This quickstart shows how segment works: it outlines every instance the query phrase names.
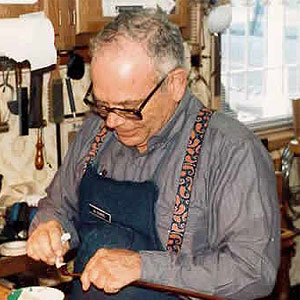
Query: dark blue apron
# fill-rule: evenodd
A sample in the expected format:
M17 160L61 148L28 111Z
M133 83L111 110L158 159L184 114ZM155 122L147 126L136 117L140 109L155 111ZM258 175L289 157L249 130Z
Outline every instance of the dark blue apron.
M203 107L198 113L191 132L183 162L174 208L174 213L170 227L168 241L166 249L162 246L156 231L154 209L158 194L158 187L151 181L142 182L118 181L98 175L96 162L99 148L102 144L107 132L106 125L102 124L97 134L87 157L84 175L79 186L79 224L77 228L81 243L77 255L75 263L75 272L82 272L86 264L99 248L122 248L136 251L143 250L155 250L179 253L181 248L188 211L192 184L206 130L213 112ZM150 300L170 300L179 299L178 296L128 285L116 294L107 294L93 286L87 292L83 292L78 278L74 282L70 300L97 299Z
M154 206L158 196L158 190L155 184L150 181L142 182L118 181L99 175L96 170L96 166L89 164L79 186L79 206L80 222L78 228L81 244L78 251L75 263L75 272L82 272L85 266L89 260L99 248L117 248L130 249L135 251L144 250L164 250L158 237L155 226ZM82 291L80 280L74 280L71 296L70 300L93 299L101 299L158 300L165 300L178 299L178 297L169 294L133 286L128 286L124 288L116 294L107 294L93 286L86 292Z

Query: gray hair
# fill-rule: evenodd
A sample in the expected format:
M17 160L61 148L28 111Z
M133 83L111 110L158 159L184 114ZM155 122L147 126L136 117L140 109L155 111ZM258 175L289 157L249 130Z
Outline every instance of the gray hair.
M177 67L185 67L185 58L183 40L180 30L176 25L168 21L167 15L160 9L142 9L137 11L129 11L120 13L114 20L105 26L103 30L94 38L91 41L90 47L91 55L94 56L98 50L100 50L102 46L117 41L120 36L123 36L137 42L146 42L147 51L149 56L153 58L154 62L154 67L156 71L161 77Z

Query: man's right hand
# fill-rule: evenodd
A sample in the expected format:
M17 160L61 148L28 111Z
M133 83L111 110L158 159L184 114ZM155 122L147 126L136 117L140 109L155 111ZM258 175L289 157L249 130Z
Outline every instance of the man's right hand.
M29 238L27 242L27 255L35 260L39 261L40 260L50 265L54 264L57 257L61 261L63 261L63 256L69 249L69 242L62 244L61 239L63 232L62 227L58 221L55 220L42 223L33 231Z

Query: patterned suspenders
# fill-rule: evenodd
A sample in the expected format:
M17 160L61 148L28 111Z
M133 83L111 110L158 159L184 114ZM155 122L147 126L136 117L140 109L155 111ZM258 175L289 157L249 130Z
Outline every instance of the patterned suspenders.
M193 181L196 171L199 155L202 148L205 132L213 112L206 108L204 108L199 111L197 116L189 138L187 147L183 162L179 180L179 183L175 200L174 211L168 237L167 250L171 252L179 253L181 249L184 234L186 226Z
M174 211L170 228L168 240L166 248L170 252L179 253L182 245L184 233L186 226L193 181L195 174L199 156L202 146L206 129L207 128L213 112L206 108L202 108L198 113L188 141L187 147L180 174L179 183L175 200ZM91 163L96 156L98 151L102 144L107 133L107 129L104 121L100 126L99 130L91 146L85 161L83 171L84 173L89 163Z
M87 156L85 160L85 163L83 169L83 174L84 174L87 168L88 164L92 163L92 161L96 158L98 151L100 147L103 143L108 131L106 125L105 127L105 122L102 122L91 146Z

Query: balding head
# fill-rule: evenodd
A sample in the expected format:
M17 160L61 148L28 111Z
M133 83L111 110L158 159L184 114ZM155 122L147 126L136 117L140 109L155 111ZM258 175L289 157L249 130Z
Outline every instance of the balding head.
M169 22L166 14L159 10L148 9L144 9L136 12L126 12L120 14L111 22L92 40L90 49L92 56L100 49L106 45L114 42L122 36L129 40L144 44L149 56L153 58L156 71L162 76L163 76L175 68L185 66L185 60L183 42L181 33L178 27L174 24Z

